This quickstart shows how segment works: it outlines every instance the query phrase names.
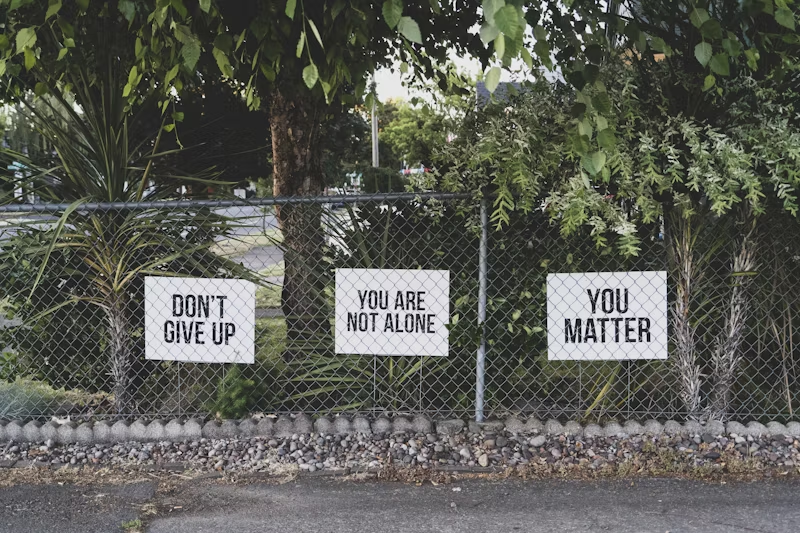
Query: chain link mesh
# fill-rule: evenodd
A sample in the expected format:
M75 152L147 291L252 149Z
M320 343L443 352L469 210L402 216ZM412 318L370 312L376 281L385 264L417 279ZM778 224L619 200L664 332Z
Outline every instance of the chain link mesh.
M792 217L767 213L750 225L711 216L673 217L639 229L641 248L637 257L622 257L612 241L599 249L589 233L566 235L541 212L513 215L510 225L488 228L485 324L479 324L481 228L480 202L466 195L405 195L230 201L188 201L136 205L0 206L0 350L0 419L20 418L142 416L244 416L251 413L422 413L434 416L474 417L476 410L476 355L484 335L483 413L488 417L518 415L580 419L696 417L792 418L800 397L794 316L800 306L800 227ZM547 285L548 273L667 272L668 359L587 361L576 348L573 360L548 360ZM449 314L446 356L406 354L413 348L374 342L353 354L337 353L334 328L349 318L336 312L336 273L348 268L374 277L377 268L397 274L410 270L447 272L450 294L423 302L419 295L403 301L401 310L438 304ZM173 339L177 361L147 359L145 291L147 277L239 279L243 285L215 286L217 300L171 299L170 286L151 286L179 308L184 325L163 333ZM254 341L253 364L230 363L237 357L212 348L226 334L220 303L239 299L254 302ZM397 285L363 278L364 310L396 311ZM200 338L210 343L194 356L186 342ZM195 322L215 323L198 336ZM375 290L375 309L369 309L368 290ZM412 322L410 326L426 334L427 325ZM376 326L387 328L385 312ZM176 319L176 309L161 310Z

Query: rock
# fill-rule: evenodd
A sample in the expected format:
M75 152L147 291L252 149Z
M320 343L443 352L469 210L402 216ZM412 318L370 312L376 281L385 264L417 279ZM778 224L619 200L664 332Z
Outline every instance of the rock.
M467 447L462 447L459 451L459 455L463 458L467 460L469 460L472 456L470 449Z
M341 415L334 418L333 423L333 433L337 435L345 435L353 433L353 426L350 421L348 417Z
M614 421L610 421L612 422L607 423L604 429L605 437L618 437L622 438L627 437L627 434L623 427L618 423Z
M105 420L94 422L93 433L94 431L94 439L96 443L107 443L114 442L112 433L112 429L113 425L111 421Z
M520 434L525 432L525 424L518 418L514 416L506 418L504 425L504 429L508 432L514 434Z
M561 450L556 447L554 447L549 450L551 455L555 458L557 459L561 458L562 454Z
M287 438L292 436L295 432L294 424L291 418L285 415L281 415L274 424L274 435L279 438Z
M274 432L274 419L271 417L264 417L258 421L256 428L256 436L268 437L272 436Z
M683 428L679 422L672 420L668 420L664 425L664 433L670 436L676 436L682 433Z
M644 435L645 431L644 427L637 421L630 420L626 421L623 427L624 431L629 435L634 436Z
M183 433L183 424L177 419L170 419L164 427L164 439L168 441L177 442L182 441L186 439Z
M480 430L486 433L497 433L502 431L504 427L504 422L499 420L489 420L477 424Z
M496 438L496 445L498 448L502 448L506 446L508 443L508 439L505 437L501 435Z
M77 426L74 422L68 422L60 425L58 429L58 436L57 441L62 444L68 444L76 442L76 435L75 431Z
M712 443L716 440L714 435L710 433L703 433L700 438L701 442L708 444Z
M726 433L731 434L742 436L742 435L746 436L748 433L747 428L742 424L735 421L731 421L726 424Z
M310 416L302 413L295 417L294 422L294 433L301 434L309 434L313 432L313 421Z
M40 435L40 439L46 441L54 443L58 441L58 431L59 425L52 421L50 421L41 426L39 430ZM52 445L48 445L49 449L53 447ZM6 440L11 440L9 439L3 439Z
M210 420L203 425L202 432L202 437L209 439L217 439L221 438L220 427L221 429L221 423L216 420Z
M396 416L393 421L391 431L393 434L404 433L413 433L414 431L413 425L411 423L406 417L400 416Z
M463 420L459 419L452 419L448 420L444 420L436 422L436 429L437 433L444 435L454 435L460 432L464 428L465 424Z
M705 425L705 432L710 434L716 437L722 435L726 433L726 429L724 424L720 421L716 420L708 420Z
M775 421L770 421L766 426L767 429L770 435L783 435L788 434L788 430L786 426L785 426L779 422Z
M381 416L374 420L371 427L372 433L383 434L387 434L391 432L392 428L392 423L386 416Z
M687 420L683 425L683 429L682 433L684 434L693 435L702 433L704 430L703 426L698 422L694 420Z
M715 451L710 451L712 452L707 452L704 456L705 459L715 460L720 458L721 457L720 453Z
M258 421L253 418L249 417L243 419L237 423L238 431L238 435L244 438L248 438L253 437L259 435L258 430Z
M539 436L535 436L530 439L530 446L534 447L535 448L539 448L543 446L546 442L546 437L542 435L537 435Z
M166 421L162 419L155 419L147 425L145 432L145 441L161 441L165 440L166 434L165 429Z
M42 425L40 422L33 420L25 424L22 429L23 440L31 443L36 442L43 440L40 431Z
M334 426L331 420L323 416L318 418L314 422L314 431L319 434L328 435L334 434L335 432Z
M569 436L576 437L581 437L584 433L584 429L578 422L574 421L568 421L564 426L564 433Z
M416 433L423 433L428 434L433 431L433 425L430 419L423 415L416 415L412 420L412 431Z
M237 438L240 434L239 423L235 420L227 419L222 421L219 427L218 432L218 438L227 439L232 439Z
M478 462L478 464L482 467L487 467L489 462L489 459L486 453L479 455Z
M130 426L128 422L124 420L118 420L112 425L111 432L111 442L125 442L130 440Z
M544 426L542 422L538 418L534 417L530 417L525 423L525 433L535 433L544 431Z
M602 427L597 424L587 424L583 431L584 438L595 438L605 436L605 433Z
M786 424L786 434L791 436L796 437L800 436L800 422L793 421Z
M544 433L548 435L559 435L564 433L564 428L559 421L554 419L550 419L545 423L544 428Z
M769 436L770 433L766 426L756 421L752 421L747 424L747 430L749 435L754 437Z
M664 427L661 423L654 419L650 419L645 422L644 427L644 432L649 435L658 436L664 434Z
M371 434L371 426L369 421L366 417L362 416L357 416L353 418L353 430L355 433L366 434Z
M9 440L17 442L22 442L25 440L22 421L17 420L13 420L8 423L5 427L5 433L4 440Z
M89 444L93 444L95 440L92 422L84 422L78 426L75 432L75 438L76 442L86 445Z

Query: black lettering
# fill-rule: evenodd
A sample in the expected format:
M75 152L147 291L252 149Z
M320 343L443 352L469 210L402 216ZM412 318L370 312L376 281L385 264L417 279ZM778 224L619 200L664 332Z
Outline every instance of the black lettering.
M229 339L235 334L236 328L234 324L232 323L225 323L225 345L229 345Z
M186 295L184 298L184 312L186 317L192 318L196 316L197 310L197 298L193 295Z
M397 291L395 300L395 304L394 309L396 310L400 309L401 310L405 310L403 298L403 292L401 291Z
M164 324L164 341L168 343L173 343L175 340L175 326L174 322L167 320Z
M220 319L224 319L224 302L227 298L227 296L223 296L221 295L217 297L219 301L220 315Z
M209 318L210 303L209 302L209 296L205 296L199 295L198 298L198 317L203 318Z
M375 325L378 314L377 312L372 312L374 313L370 313L371 321L371 331L374 332L376 331L376 325ZM388 293L387 295L387 303L388 301Z
M394 325L392 317L394 315L390 314L386 314L386 320L384 328L384 332L385 332L389 331L394 332Z
M195 343L198 344L203 345L205 341L201 338L204 334L203 327L205 322L195 322Z
M639 318L638 327L638 338L639 342L643 342L644 335L646 334L646 342L651 342L650 323L650 318Z
M425 333L426 329L425 315L415 315L415 332L420 333Z
M614 322L615 326L615 338L614 342L615 342L619 343L620 323L622 322L623 318L611 318L613 319L609 319Z
M414 331L414 315L412 314L406 314L404 318L404 332L406 332L410 333Z
M368 331L369 327L369 319L367 313L359 313L358 320L358 330L362 332Z
M377 309L378 307L378 294L375 290L370 290L368 296L368 307L371 309Z
M583 342L587 343L591 341L597 343L597 338L594 319L590 318L586 320L586 325L585 332Z
M603 289L602 294L602 301L601 303L603 312L607 314L614 312L614 303L613 301L614 297L612 289Z
M575 321L575 325L573 330L571 319L565 319L565 343L578 343L582 342L582 337L581 326L582 320L578 317Z
M625 318L625 338L626 342L630 342L633 343L637 341L633 338L631 336L635 331L635 327L631 326L631 322L638 320L635 318Z
M217 323L212 323L212 340L215 345L220 345L224 342L223 333L223 325L222 321ZM219 328L216 327L219 326Z
M426 310L424 306L424 299L426 292L427 291L418 291L417 294L417 309L421 311L425 311Z
M622 314L628 312L628 288L623 289L624 299L624 310L622 307L622 299L620 293L620 289L616 289L616 307L618 312Z
M175 317L179 317L183 315L183 297L177 293L172 296L172 315Z
M416 293L412 291L406 291L406 310L411 311L416 310Z
M435 314L427 314L426 316L427 320L427 324L426 331L429 334L433 334L435 333L434 324Z
M605 343L606 341L606 323L610 320L607 318L600 318L596 320L600 323L601 327L601 342Z
M357 321L358 313L354 313L348 312L347 317L347 331L357 331Z
M367 294L367 291L358 291L358 295L360 300L360 309L364 309L365 302Z
M194 322L189 322L187 327L187 322L179 322L183 340L185 344L191 344L193 325L194 327ZM187 301L188 303L188 296Z
M592 291L591 289L587 289L587 294L589 297L592 310L592 314L596 314L597 302L600 292L600 290L598 289L594 291L594 296L592 296Z

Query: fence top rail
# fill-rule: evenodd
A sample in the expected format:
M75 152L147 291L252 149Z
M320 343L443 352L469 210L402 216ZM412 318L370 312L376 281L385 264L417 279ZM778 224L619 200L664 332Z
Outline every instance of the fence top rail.
M418 193L387 193L323 196L302 196L238 199L171 200L134 202L88 202L80 205L79 211L112 210L174 209L204 207L213 208L270 206L292 204L338 204L345 203L349 204L372 201L407 201L432 199L445 200L465 200L473 198L473 194L467 193L422 192ZM64 211L73 204L67 203L57 203L23 204L0 204L0 213L41 212L51 213Z

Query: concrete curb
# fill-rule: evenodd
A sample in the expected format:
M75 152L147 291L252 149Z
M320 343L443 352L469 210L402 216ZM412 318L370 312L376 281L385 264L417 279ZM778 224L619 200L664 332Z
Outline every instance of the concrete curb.
M382 415L371 422L363 415L352 418L344 416L312 418L304 414L294 416L284 415L276 418L211 421L203 423L196 419L140 419L130 423L126 421L69 422L65 423L29 421L0 421L0 442L44 442L49 440L61 444L91 444L124 442L191 441L202 438L221 439L260 437L285 438L300 434L386 434L411 433L453 435L466 431L473 433L497 433L503 431L511 434L552 435L565 435L590 438L652 435L709 434L716 436L727 434L758 437L781 435L800 437L800 422L794 421L784 424L773 420L765 425L753 420L748 423L709 421L705 425L695 421L679 422L670 419L664 423L651 419L642 423L631 420L620 423L612 421L602 426L595 424L582 425L571 420L564 424L554 419L543 421L533 418L525 420L513 416L506 419L481 423L456 419L434 421L422 415L412 417L398 416L391 419Z

